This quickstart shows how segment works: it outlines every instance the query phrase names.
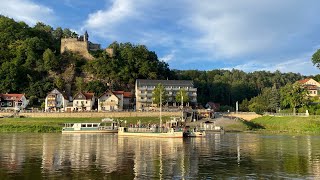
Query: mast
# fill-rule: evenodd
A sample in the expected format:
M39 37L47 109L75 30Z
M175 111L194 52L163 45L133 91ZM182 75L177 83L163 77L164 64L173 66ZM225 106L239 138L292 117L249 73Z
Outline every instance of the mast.
M159 126L161 127L159 127L161 131L162 123L162 113L161 115L162 109L162 96L161 87L160 90L160 125Z

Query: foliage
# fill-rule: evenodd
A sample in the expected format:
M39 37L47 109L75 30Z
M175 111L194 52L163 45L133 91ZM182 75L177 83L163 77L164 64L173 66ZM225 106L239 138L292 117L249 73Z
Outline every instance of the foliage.
M293 108L293 113L296 113L296 108L307 104L307 90L299 83L297 82L293 84L288 84L280 89L281 99L282 99L281 102L283 107L288 107Z
M159 105L159 107L161 102L161 105L165 104L165 101L166 103L168 97L167 96L166 91L163 85L162 84L158 84L155 89L154 89L152 93L152 97L153 103Z
M177 93L175 97L175 101L181 104L182 99L183 101L183 103L189 102L189 98L188 93L185 89L180 89Z
M320 49L319 49L312 55L312 59L311 60L313 64L314 65L319 68L320 68Z

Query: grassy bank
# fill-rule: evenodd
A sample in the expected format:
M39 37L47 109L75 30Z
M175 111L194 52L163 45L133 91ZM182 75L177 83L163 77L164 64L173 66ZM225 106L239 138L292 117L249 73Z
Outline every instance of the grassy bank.
M257 130L263 131L278 132L299 133L320 133L320 118L318 117L313 116L307 117L298 117L294 116L288 117L280 117L268 116L264 116L252 120L251 123L258 126L262 126L260 128L258 127L252 129Z
M65 123L88 122L101 122L101 118L1 118L0 121L0 132L40 132L44 133L55 132L61 132L61 130ZM127 122L127 124L135 124L140 120L142 124L155 123L159 123L159 117L127 117L125 118L114 118L115 120L119 119L128 121ZM167 120L169 120L169 117L162 117L164 123Z

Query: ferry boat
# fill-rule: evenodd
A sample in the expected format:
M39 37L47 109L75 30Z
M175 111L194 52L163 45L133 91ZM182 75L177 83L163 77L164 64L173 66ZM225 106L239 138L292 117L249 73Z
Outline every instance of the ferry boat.
M116 122L111 122L111 124L110 126L106 126L105 123L65 123L64 127L62 128L62 132L63 134L68 133L117 133L118 131L118 127Z
M118 136L129 136L150 137L169 138L183 138L183 131L181 130L176 129L172 128L139 128L123 127L119 127L118 132Z

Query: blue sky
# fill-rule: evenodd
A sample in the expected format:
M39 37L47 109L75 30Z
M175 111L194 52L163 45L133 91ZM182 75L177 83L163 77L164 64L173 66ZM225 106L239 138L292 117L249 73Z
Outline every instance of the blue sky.
M320 70L313 66L310 59L313 53L320 48L320 21L318 21L320 1L314 0L305 1L299 0L227 0L223 1L219 0L166 0L160 1L148 0L31 0L0 0L0 13L19 21L24 21L31 26L40 21L55 27L69 28L81 34L87 29L90 41L98 43L105 47L114 41L146 45L151 51L155 51L160 60L166 61L172 69L196 69L201 70L224 69L239 69L249 72L260 70L288 72L294 72L309 75L319 74Z

